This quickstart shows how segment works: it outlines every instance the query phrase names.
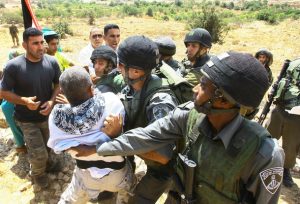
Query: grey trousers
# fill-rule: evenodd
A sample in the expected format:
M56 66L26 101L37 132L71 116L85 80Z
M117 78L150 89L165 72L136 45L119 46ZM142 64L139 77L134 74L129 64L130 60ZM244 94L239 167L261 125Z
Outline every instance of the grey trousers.
M283 109L278 106L277 105L273 111L272 111L270 119L268 120L266 125L267 129L274 138L278 139L282 136L282 146L284 150L285 154L285 161L284 168L293 168L296 162L296 158L298 153L300 150L300 115L294 115L290 114Z
M18 121L16 121L18 126L20 127L24 135L24 139L26 143L28 154L28 159L31 166L31 170L30 172L31 176L37 176L41 175L45 173L49 157L48 153L50 150L47 146L47 142L49 138L49 134L48 121L36 123L26 123Z

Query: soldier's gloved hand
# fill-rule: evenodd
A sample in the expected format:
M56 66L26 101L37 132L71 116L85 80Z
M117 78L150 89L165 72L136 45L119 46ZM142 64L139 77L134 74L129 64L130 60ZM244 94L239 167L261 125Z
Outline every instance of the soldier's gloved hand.
M107 116L104 122L104 127L100 129L103 132L111 138L114 138L118 136L122 133L123 125L123 118L121 114L117 116L113 115L109 115L108 118Z

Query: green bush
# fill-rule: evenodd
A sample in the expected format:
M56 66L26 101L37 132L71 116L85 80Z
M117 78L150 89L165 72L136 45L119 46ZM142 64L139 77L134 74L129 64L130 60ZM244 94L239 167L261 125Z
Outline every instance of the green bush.
M21 13L13 11L14 12L3 12L1 17L1 21L4 22L8 23L6 24L10 24L14 21L16 24L20 24L23 23L23 18L21 14Z
M234 2L229 2L227 5L228 10L229 9L233 9L235 5L234 6Z
M0 8L5 8L5 4L2 2L0 2Z
M277 21L276 13L273 11L269 9L264 9L266 10L262 10L257 13L256 18L258 20L262 20L267 22L271 24L275 24Z
M225 22L221 18L219 13L212 7L202 7L202 12L198 12L193 14L189 20L188 19L190 29L199 28L204 28L209 31L212 37L212 42L222 44L223 40L229 29L229 28Z
M264 3L266 2L262 2L259 0L255 0L257 1L245 1L245 3L244 3L242 8L245 10L256 11L260 10L266 6L268 6Z
M169 17L166 15L165 14L162 18L162 20L167 21L169 21Z
M135 7L126 5L125 4L122 11L124 11L122 12L130 16L139 16L141 13L139 9Z
M61 38L63 38L67 35L65 34L73 35L73 31L71 30L68 22L66 21L61 20L58 22L54 23L53 28L53 30L57 32L59 35L60 33Z
M220 0L215 0L214 4L216 5L214 6L220 6Z
M153 12L152 8L149 7L147 10L146 15L151 16L149 17L153 17Z
M38 19L44 18L48 18L47 19L54 16L55 11L52 10L52 11L49 9L40 9L36 11L35 14Z
M181 7L183 4L184 3L180 0L175 0L175 5L179 7Z

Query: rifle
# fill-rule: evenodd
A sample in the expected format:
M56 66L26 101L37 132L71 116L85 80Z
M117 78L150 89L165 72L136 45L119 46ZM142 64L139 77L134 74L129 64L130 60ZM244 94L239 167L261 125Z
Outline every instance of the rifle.
M272 86L271 90L268 96L268 100L264 106L263 110L258 120L258 123L262 125L269 111L274 99L274 97L278 89L278 86L281 79L284 78L288 67L289 67L290 61L291 60L286 59L281 69L279 76L278 76L276 81Z
M188 159L187 155L178 154L178 164L182 171L183 170L184 174L182 180L180 177L177 173L173 175L174 186L176 191L177 192L171 191L170 191L167 204L168 203L185 204L193 204L197 202L194 198L193 193L194 182L194 178L196 163L193 161Z

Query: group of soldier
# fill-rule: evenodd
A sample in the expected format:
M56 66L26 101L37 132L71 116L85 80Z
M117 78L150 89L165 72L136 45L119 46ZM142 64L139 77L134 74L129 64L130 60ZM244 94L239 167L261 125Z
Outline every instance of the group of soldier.
M23 46L27 53L9 61L5 67L1 87L1 97L15 105L14 118L24 137L34 183L44 188L48 186L47 173L59 166L51 159L49 147L58 153L66 151L74 157L76 165L71 183L61 196L59 203L84 203L91 199L95 199L105 191L118 192L116 203L155 203L164 192L169 192L165 203L278 203L282 179L285 186L290 187L294 184L289 169L294 166L300 145L300 138L295 139L299 128L297 124L300 117L289 111L294 107L299 105L299 81L294 80L299 72L299 60L291 62L289 70L284 78L286 83L279 86L282 93L275 97L276 105L267 124L269 132L262 126L252 119L257 112L262 100L273 81L270 66L273 60L272 53L265 49L259 50L254 56L244 53L229 51L215 56L209 54L212 44L212 38L209 32L202 28L196 28L187 33L184 39L187 59L179 62L172 58L176 51L176 45L170 37L164 36L152 40L142 35L128 37L120 43L120 28L114 24L108 24L103 30L94 27L90 32L90 43L79 54L80 63L83 67L62 68L55 52L45 55L43 33L35 28L27 28L23 34ZM135 154L144 160L147 167L146 173L139 181L135 179ZM48 46L52 39L57 39L54 44L58 45L58 34L49 32L45 36ZM279 145L277 139L283 136L283 150ZM103 37L106 45L102 45Z

